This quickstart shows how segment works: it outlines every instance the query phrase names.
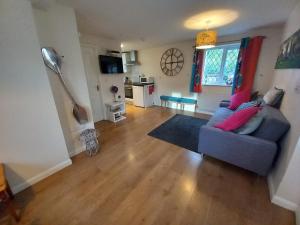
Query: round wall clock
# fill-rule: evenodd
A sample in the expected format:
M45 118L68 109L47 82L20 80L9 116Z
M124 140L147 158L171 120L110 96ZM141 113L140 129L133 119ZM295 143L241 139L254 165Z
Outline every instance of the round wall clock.
M166 75L169 76L174 76L178 74L180 72L183 67L184 63L184 59L183 54L179 49L175 48L170 48L164 52L161 58L160 64L162 72Z

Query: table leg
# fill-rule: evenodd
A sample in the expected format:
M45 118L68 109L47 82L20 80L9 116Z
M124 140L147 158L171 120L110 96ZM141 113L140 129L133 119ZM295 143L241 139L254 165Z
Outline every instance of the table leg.
M7 208L7 209L12 217L14 218L17 223L20 219L20 216L17 214L16 209L13 203L9 193L7 189L6 189L0 193L0 197L1 201Z
M11 200L10 199L6 201L6 204L11 215L16 221L17 222L20 220L20 216L17 214L16 209L13 204Z

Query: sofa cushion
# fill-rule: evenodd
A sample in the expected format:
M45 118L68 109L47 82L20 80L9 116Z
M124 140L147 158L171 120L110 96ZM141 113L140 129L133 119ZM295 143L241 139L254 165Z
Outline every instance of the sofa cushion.
M222 122L215 125L214 126L214 127L219 128L226 131L232 131L239 128L248 122L260 109L259 107L252 107L237 111L232 114L232 115Z
M241 104L249 101L250 99L250 91L246 90L244 91L242 91L235 94L231 96L230 100L230 104L228 108L232 110L236 110Z
M282 113L277 109L267 105L265 105L262 110L263 116L264 114L264 119L262 123L259 127L252 135L256 137L257 137L271 141L277 142L289 129L290 128L290 124L289 123Z
M249 120L246 124L234 131L236 133L244 135L253 133L261 124L263 120L264 116L262 112L259 112Z
M274 87L272 88L264 95L263 99L264 103L268 105L273 106L277 104L278 104L279 100L280 102L284 94L284 90L283 89L279 89L279 88Z
M211 126L211 127L218 123L222 122L223 121L235 112L231 110L230 109L221 107L222 108L218 108L214 114L210 119L207 124L207 126Z
M236 110L237 111L238 111L251 107L259 105L260 104L256 101L249 101L251 102L246 102L240 105Z

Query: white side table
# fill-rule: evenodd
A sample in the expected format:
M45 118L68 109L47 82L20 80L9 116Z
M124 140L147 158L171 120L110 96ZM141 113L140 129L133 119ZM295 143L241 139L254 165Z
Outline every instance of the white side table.
M106 109L106 115L107 119L115 123L120 121L126 119L126 117L122 115L126 114L124 113L126 112L125 103L124 101L115 101L111 102L105 103Z

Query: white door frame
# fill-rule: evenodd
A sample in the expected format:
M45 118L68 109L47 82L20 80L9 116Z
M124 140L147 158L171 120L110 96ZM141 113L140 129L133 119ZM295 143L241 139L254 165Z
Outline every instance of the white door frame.
M91 76L91 74L88 74L88 72L86 68L84 68L85 70L87 81L87 85L88 87L91 104L93 117L94 118L94 122L97 122L105 119L105 106L103 100L101 83L99 77L100 75L98 71L99 69L95 71L94 70L95 74L93 74L98 76L96 77L95 77L97 81L97 86L98 84L99 89L97 92L99 96L100 103L101 109L101 116L99 115L95 115L97 111L98 110L94 107L97 107L93 101L91 88L95 88L91 86L91 80L89 76ZM98 52L97 46L96 46L89 44L80 43L80 45L82 53L82 57L84 57L83 51L91 51L92 55L96 57L95 61L97 62L97 58ZM83 62L85 63L85 61L83 58ZM87 66L85 65L84 65L85 67Z

